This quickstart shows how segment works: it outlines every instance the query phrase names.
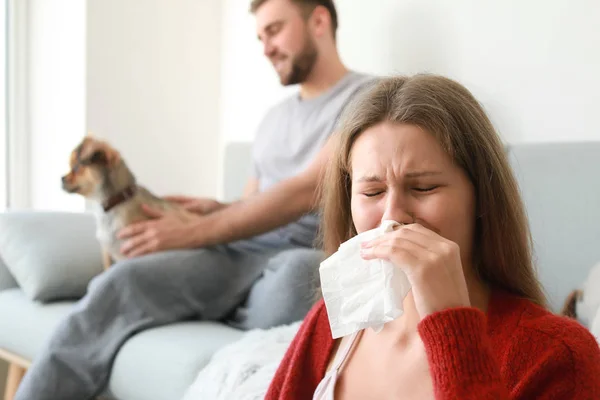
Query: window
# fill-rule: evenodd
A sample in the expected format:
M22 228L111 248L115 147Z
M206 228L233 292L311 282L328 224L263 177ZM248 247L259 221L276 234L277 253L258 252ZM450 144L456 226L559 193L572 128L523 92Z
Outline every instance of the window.
M8 96L7 77L7 55L8 51L7 40L7 36L8 26L7 21L8 11L7 13L8 0L0 0L0 211L4 211L7 207L8 187L8 173L7 169L8 163L7 138L8 140L7 130L8 126L7 115L7 100Z

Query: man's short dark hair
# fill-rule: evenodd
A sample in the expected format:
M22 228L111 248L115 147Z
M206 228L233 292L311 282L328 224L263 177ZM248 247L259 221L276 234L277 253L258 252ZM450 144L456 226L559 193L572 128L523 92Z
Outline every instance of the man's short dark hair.
M296 4L309 14L318 6L322 6L326 8L330 15L332 28L332 32L335 39L338 25L338 21L337 12L333 0L290 0L291 2ZM254 14L267 0L251 0L250 11Z

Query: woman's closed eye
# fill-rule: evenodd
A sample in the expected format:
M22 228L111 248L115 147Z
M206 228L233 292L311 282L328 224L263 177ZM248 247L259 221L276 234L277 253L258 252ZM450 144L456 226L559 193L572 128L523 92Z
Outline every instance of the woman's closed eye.
M427 192L432 191L438 188L440 186L436 185L432 185L430 186L426 186L414 187L413 190L420 192Z
M437 185L428 185L426 186L415 186L410 189L420 193L432 192L441 186ZM362 194L366 197L375 197L385 193L385 190L377 189L379 190L373 190L363 191Z
M363 195L367 197L374 197L379 195L385 192L382 190L374 190L372 191L363 192Z

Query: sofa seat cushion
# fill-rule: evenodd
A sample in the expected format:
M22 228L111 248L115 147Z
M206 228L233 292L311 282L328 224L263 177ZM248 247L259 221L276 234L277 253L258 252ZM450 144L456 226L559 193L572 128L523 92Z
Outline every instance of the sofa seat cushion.
M57 302L46 304L31 301L21 289L14 288L0 291L0 318L2 322L0 330L0 348L8 350L30 360L39 352L51 333L63 317L69 312L73 303L68 301Z
M134 336L123 345L115 360L109 385L109 396L121 400L176 400L183 397L188 387L218 349L241 338L243 332L219 323L199 321L190 321L146 330ZM0 348L6 349L27 359L32 359L38 354L61 319L65 317L74 304L67 301L44 304L30 301L21 289L8 289L0 292Z
M193 321L174 324L143 331L125 343L115 361L109 386L110 395L120 400L177 400L183 398L187 389L194 381L199 372L210 360L213 354L222 347L237 340L242 337L243 332L218 323Z

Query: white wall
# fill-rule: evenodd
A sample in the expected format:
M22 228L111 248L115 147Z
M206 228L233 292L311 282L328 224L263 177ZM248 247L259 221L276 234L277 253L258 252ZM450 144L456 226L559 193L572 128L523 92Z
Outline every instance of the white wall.
M259 122L268 107L296 88L282 88L276 75L270 64L263 55L262 47L257 38L254 16L249 13L249 0L223 0L221 36L222 40L220 94L220 116L219 165L224 165L225 147L231 142L252 140ZM226 191L223 184L225 171L221 169L219 175L218 197L224 198Z
M87 129L108 140L120 151L141 184L160 195L174 193L215 196L217 188L218 137L221 7L220 0L96 0L88 2L87 75Z
M222 136L226 141L250 139L254 137L253 133L266 108L296 88L282 88L276 75L271 65L263 55L262 46L257 38L254 16L249 13L249 0L224 0L223 4L221 97L221 124Z
M231 141L252 140L257 125L267 107L295 88L281 88L256 39L254 18L248 11L248 0L89 0L85 2L78 0L29 0L27 71L29 113L25 121L31 135L28 157L32 162L24 180L30 180L28 204L36 208L80 210L84 204L78 197L61 193L59 177L66 171L68 154L87 129L109 139L123 154L141 182L160 194L179 192L201 195L221 194L217 165L221 166L222 147ZM482 2L474 0L372 0L368 3L351 0L336 0L340 16L339 45L343 59L351 68L375 74L408 73L423 71L442 73L461 80L482 100L506 141L551 141L600 139L600 121L595 116L600 104L600 32L596 26L600 16L600 3L594 0L510 0Z
M475 93L487 109L504 139L509 142L583 140L600 140L600 119L596 118L600 105L600 28L600 3L596 0L497 0L489 1L467 0L372 0L368 2L352 0L336 0L340 21L339 48L343 59L349 67L374 74L429 72L444 74L459 80ZM221 121L223 141L252 140L257 122L267 106L288 92L279 87L270 67L264 59L254 31L254 18L247 11L247 0L226 0L224 9L222 96Z
M39 209L78 210L83 209L84 202L80 197L64 193L61 189L61 176L68 170L68 157L73 145L81 136L85 129L85 2L80 0L29 0L27 32L28 41L27 66L28 101L27 124L29 131L29 170L23 169L27 175L21 177L30 181L28 204L18 205Z
M28 49L25 59L26 73L23 85L27 87L24 105L19 112L26 117L22 131L27 134L26 149L16 179L28 182L19 189L22 194L15 207L26 208L79 211L86 207L82 197L63 193L59 179L68 169L69 154L88 130L110 141L121 153L142 184L158 194L179 193L215 196L217 191L218 165L221 5L219 0L28 0L25 38L19 43Z

